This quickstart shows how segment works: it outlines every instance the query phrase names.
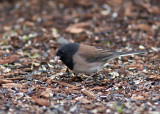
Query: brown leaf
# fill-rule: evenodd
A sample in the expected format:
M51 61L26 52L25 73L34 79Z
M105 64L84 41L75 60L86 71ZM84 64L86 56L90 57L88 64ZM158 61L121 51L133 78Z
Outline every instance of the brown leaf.
M150 95L146 92L145 92L141 94L145 97L148 97Z
M132 68L143 68L145 66L142 64L131 63L130 65L126 65L126 68L129 68L127 69Z
M86 27L90 26L90 22L81 22L83 23L79 23L68 25L70 26L65 29L66 31L74 34L79 33L81 33L85 31L85 27Z
M45 88L47 89L40 94L40 95L44 97L49 98L50 97L50 93L52 93L52 89L50 88Z
M150 4L147 4L143 2L141 3L142 7L144 7L149 13L154 14L160 14L160 10L159 7L155 6L151 6Z
M135 100L143 100L141 101L145 100L144 96L132 96L132 99Z
M157 85L153 88L157 91L159 91L160 89L160 85Z
M11 63L17 60L18 59L18 55L12 55L8 57L4 59L5 60L0 59L0 64L4 64Z
M93 90L100 90L104 88L105 87L96 86L95 87L90 90L90 91Z
M126 16L133 17L131 16L136 16L138 14L135 12L133 12L134 7L130 1L126 6L126 8L124 14Z
M160 76L158 75L151 75L150 74L149 79L154 79L155 80L160 79Z
M74 34L79 33L83 33L81 32L86 31L82 28L76 28L72 26L71 26L67 28L66 31Z
M25 77L15 77L11 78L6 79L8 80L22 80L27 78Z
M139 29L147 31L152 31L151 25L150 27L148 24L140 24L136 25L133 29Z
M26 20L25 25L30 26L34 26L35 25L34 22L27 21Z
M0 84L12 83L14 81L10 80L0 79Z
M33 96L32 99L35 103L41 106L45 106L49 107L50 106L50 102L47 100L43 98L37 98L37 96Z
M109 5L117 7L115 6L121 6L119 5L123 4L124 0L108 0L106 1Z
M155 22L155 25L160 26L160 22L156 21L158 22Z
M24 68L23 71L28 72L33 70L30 68Z
M14 87L18 88L22 88L22 85L21 84L13 83L5 83L7 84L2 84L2 87L6 88L10 88Z
M75 2L78 2L76 3L83 6L88 7L92 5L91 1L81 0Z
M97 100L96 96L94 95L95 94L85 89L82 89L81 92L91 98L95 100Z
M2 54L5 53L6 53L6 51L0 50L0 56L4 55ZM0 42L2 42L2 39L0 39ZM0 35L1 38L3 36L1 35Z
M79 101L81 101L81 103L86 104L91 103L91 100L87 100L86 98L82 97L78 97L74 100Z

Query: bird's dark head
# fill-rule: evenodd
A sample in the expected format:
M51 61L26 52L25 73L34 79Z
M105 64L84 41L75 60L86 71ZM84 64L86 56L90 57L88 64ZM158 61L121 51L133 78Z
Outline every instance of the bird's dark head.
M68 43L70 44L66 44L60 47L56 53L56 58L60 59L64 64L72 70L73 68L73 55L77 52L79 48L79 44L77 43Z

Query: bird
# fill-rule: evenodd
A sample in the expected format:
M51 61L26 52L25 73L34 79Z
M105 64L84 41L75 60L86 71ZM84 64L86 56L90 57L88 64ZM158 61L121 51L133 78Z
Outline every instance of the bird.
M144 50L135 51L123 52L110 51L110 50L99 49L93 46L88 45L79 43L69 43L62 46L57 50L56 54L55 61L61 60L69 69L77 73L84 73L90 75L96 73L103 68L105 64L109 62L111 60L118 57L131 55L138 54L143 54L147 52Z

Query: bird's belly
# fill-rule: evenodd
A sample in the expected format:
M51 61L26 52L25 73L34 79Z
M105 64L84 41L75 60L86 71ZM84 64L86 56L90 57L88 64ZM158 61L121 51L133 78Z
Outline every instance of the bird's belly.
M82 64L78 64L74 65L74 67L73 71L80 73L82 73L91 74L96 72L101 68L99 64L97 63L91 63L89 64L84 64L86 65Z

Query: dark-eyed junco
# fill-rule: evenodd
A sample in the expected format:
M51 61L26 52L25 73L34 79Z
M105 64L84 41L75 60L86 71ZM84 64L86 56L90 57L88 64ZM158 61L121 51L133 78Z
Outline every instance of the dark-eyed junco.
M68 68L78 73L83 73L90 74L95 73L101 69L109 60L122 56L124 56L136 54L142 54L146 52L147 51L138 51L120 52L115 52L101 49L97 49L96 47L83 44L75 43L68 43L70 44L66 44L59 48L57 52L56 51L56 55L55 59L56 61L60 59Z

